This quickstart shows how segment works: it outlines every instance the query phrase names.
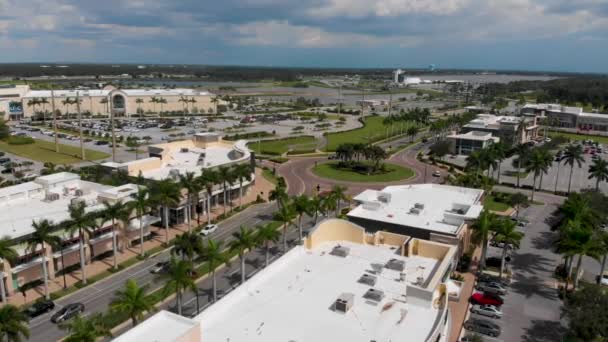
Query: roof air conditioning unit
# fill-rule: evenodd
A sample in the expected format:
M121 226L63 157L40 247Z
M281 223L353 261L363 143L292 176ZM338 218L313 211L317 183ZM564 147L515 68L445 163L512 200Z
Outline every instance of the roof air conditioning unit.
M416 208L411 208L409 212L410 214L415 215L419 215L421 211L420 209Z
M84 195L84 191L82 189L78 189L76 190L75 191L75 196L79 197Z
M181 148L180 151L182 153L188 153L189 151L189 149L184 147L185 148Z
M343 246L338 245L334 247L330 253L332 255L341 257L345 257L349 255L350 249L350 248Z
M416 208L422 210L425 208L424 204L420 203L417 203L413 206Z
M403 272L405 268L405 261L396 259L392 258L394 259L391 259L386 263L384 267L395 271Z
M363 297L366 299L376 302L381 302L384 297L384 291L372 288L365 293Z
M45 201L46 201L50 202L55 201L60 199L60 194L50 192L52 193L47 193L45 197Z
M334 310L342 313L346 313L351 309L354 304L354 294L350 293L342 293L334 303Z
M367 274L363 274L359 279L358 282L369 286L375 286L375 285L377 281L377 277L372 275Z

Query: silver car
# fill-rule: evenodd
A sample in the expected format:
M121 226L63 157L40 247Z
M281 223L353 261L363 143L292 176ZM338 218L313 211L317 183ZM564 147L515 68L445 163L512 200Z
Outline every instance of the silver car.
M479 282L476 287L476 289L484 292L496 294L500 295L504 295L508 292L507 291L506 287L505 287L500 284L496 282Z
M502 318L502 313L496 306L490 305L472 305L470 312L489 317L496 318Z

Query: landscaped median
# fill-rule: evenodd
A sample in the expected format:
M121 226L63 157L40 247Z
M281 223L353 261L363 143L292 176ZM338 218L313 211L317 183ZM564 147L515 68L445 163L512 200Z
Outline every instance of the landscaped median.
M276 155L281 155L290 151L297 151L303 153L307 153L314 152L317 145L316 139L312 136L300 136L289 138L270 140L249 143L247 146L257 154Z
M363 126L352 130L326 134L327 142L326 151L335 151L339 145L346 143L360 143L369 144L398 135L405 134L409 127L417 125L413 122L396 122L392 124L384 122L385 117L377 116L369 116L362 120Z
M37 139L33 143L25 144L11 144L5 141L0 141L0 151L14 154L21 157L45 163L46 162L50 162L56 165L65 164L71 164L81 162L80 155L81 151L79 147L59 144L59 153L55 152L55 145L53 142ZM85 154L86 159L90 161L108 158L110 154L103 152L94 150L86 149Z
M312 170L314 174L320 177L339 181L356 182L390 182L406 180L414 176L415 172L411 169L390 163L383 163L384 167L383 169L377 172L368 174L368 173L351 168L340 167L340 162L335 161L316 165Z

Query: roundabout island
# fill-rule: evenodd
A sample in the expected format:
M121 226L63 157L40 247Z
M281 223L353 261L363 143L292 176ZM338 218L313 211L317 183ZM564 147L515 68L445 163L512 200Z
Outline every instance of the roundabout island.
M376 170L372 171L370 165L360 163L353 166L337 161L319 163L311 169L313 174L321 178L345 182L375 183L384 182L393 182L407 180L415 176L415 172L411 169L406 167L391 163L382 163L382 166Z

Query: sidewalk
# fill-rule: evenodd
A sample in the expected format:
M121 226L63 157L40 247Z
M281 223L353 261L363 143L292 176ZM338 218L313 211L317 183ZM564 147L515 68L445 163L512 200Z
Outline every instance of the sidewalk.
M270 190L274 188L274 185L265 179L262 175L261 169L256 168L256 178L255 185L246 192L243 197L243 205L254 202L259 193L264 200L267 200ZM18 291L8 297L8 303L13 305L20 306L34 301L39 298L44 296L44 286L40 285L25 292L25 297ZM113 256L109 255L108 257L90 262L85 267L87 279L90 279L111 270L113 265ZM164 227L150 226L152 238L144 242L144 250L147 251L162 245L166 240L166 232ZM120 264L139 255L140 251L140 245L125 248L117 254L117 264ZM53 279L48 281L49 293L57 292L63 289L63 276L59 275ZM79 282L82 278L82 274L79 268L71 273L66 274L66 284L68 288ZM168 231L170 240L188 230L188 223L171 226ZM220 205L211 208L211 219L213 220L224 212L224 207ZM233 209L239 206L239 199L237 196L233 201ZM207 215L201 215L200 220L201 224L207 223ZM192 228L196 228L196 217L193 217ZM226 207L226 212L230 212L230 207Z
M474 289L475 279L475 275L477 271L477 264L472 262L469 271L465 273L460 273L464 278L464 284L461 290L459 302L449 301L449 307L452 323L449 338L449 342L457 342L459 339L463 325L467 318L469 313L469 299ZM476 248L473 254L473 260L479 260L481 252L481 248Z

